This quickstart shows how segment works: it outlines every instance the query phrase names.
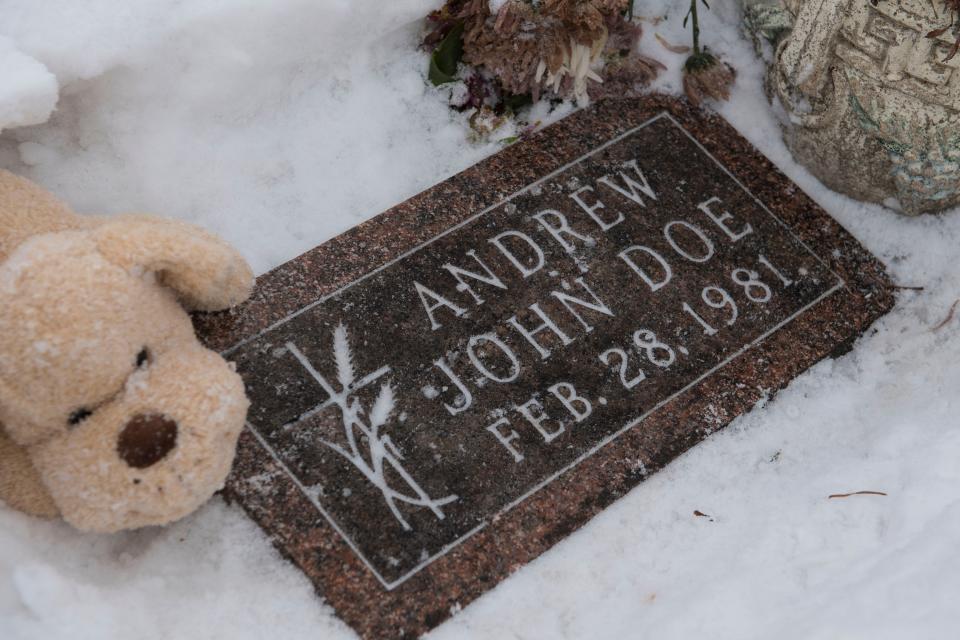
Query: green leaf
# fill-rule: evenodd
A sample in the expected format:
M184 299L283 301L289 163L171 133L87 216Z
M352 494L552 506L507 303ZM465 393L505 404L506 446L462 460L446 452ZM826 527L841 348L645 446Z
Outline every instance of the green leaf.
M454 81L458 66L463 54L463 23L458 23L450 30L431 55L429 73L429 78L432 83L437 86Z

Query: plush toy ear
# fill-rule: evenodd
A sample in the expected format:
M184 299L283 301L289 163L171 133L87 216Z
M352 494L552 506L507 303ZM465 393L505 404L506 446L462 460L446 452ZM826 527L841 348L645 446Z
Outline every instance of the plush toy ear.
M42 188L26 179L0 169L0 261L4 260L14 249L25 240L37 234L60 231L83 227L86 220L74 214L68 207Z
M239 304L249 296L254 281L251 269L241 255L221 240L199 228L182 222L148 216L122 216L107 219L94 233L98 249L109 260L135 273L140 270L156 273L161 283L175 290L186 307L197 310L212 311L223 309Z

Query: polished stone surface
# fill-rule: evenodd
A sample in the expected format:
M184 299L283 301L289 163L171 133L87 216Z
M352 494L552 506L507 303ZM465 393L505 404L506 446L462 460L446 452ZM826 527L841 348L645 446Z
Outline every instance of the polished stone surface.
M199 332L236 364L253 403L228 492L265 528L279 549L300 566L335 610L366 638L419 636L586 522L590 517L679 454L777 390L822 357L840 353L893 303L882 265L723 121L667 97L605 102L576 114L263 276L252 301L234 312L196 318Z

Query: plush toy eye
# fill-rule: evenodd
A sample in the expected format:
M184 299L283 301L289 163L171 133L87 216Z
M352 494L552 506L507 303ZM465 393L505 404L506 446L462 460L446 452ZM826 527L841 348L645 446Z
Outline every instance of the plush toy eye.
M139 368L150 362L150 353L148 349L144 346L138 354L136 358L136 367Z
M80 408L75 411L69 416L68 421L69 426L75 426L79 424L91 416L93 413L92 411L86 408Z

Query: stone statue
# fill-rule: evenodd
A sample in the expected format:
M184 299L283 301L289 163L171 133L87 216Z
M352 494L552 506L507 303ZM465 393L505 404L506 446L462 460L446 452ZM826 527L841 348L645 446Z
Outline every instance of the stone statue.
M860 200L882 203L909 215L940 211L960 204L960 54L947 62L955 37L950 29L937 38L927 38L927 33L950 23L950 14L941 0L851 0L744 0L746 26L757 42L763 37L775 46L767 80L768 92L782 103L792 123L784 129L784 139L796 158L831 188Z

